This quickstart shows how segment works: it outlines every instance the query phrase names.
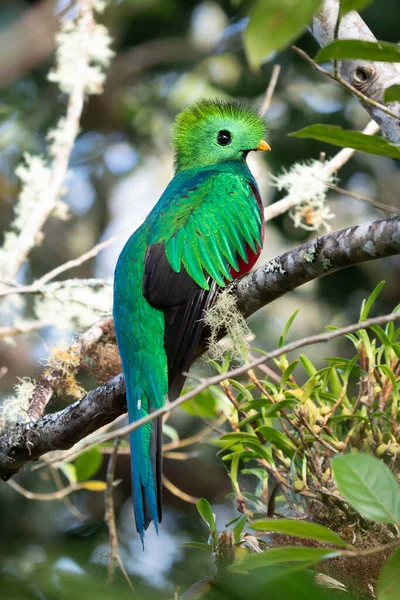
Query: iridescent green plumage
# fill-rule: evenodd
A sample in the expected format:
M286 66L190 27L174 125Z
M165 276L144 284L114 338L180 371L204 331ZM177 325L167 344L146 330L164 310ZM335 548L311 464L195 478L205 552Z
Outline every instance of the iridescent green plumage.
M248 151L266 148L259 144L264 133L264 123L253 111L232 103L203 101L190 107L178 116L174 131L175 160L176 174L142 226L130 237L119 258L115 275L114 316L119 350L126 382L128 408L130 420L135 420L162 406L168 395L171 400L180 393L184 380L182 373L190 367L203 330L202 313L215 299L218 286L222 287L251 268L261 250L263 233L262 208L257 185L245 161ZM131 433L132 474L134 505L137 529L143 540L144 532L151 520L161 522L161 422L146 425Z

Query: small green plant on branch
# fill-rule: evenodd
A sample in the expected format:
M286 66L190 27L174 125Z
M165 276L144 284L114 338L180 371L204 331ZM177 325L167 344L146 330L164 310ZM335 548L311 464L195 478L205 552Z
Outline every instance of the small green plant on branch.
M400 356L399 333L392 322L385 327L375 326L346 335L354 350L354 357L326 357L327 366L318 370L304 353L290 363L284 352L274 362L280 373L269 370L267 375L259 378L252 369L246 382L228 377L220 384L232 406L228 419L231 431L209 440L221 448L221 457L228 468L238 511L242 513L229 528L218 534L211 508L204 499L198 502L197 508L210 529L209 541L188 544L212 552L217 571L228 567L240 571L294 561L307 565L334 558L346 559L375 555L379 564L386 558L385 550L399 544L398 529L400 521L400 490L395 476L399 450L398 393L400 374ZM361 305L360 321L367 319L384 282ZM387 600L392 597L384 594L385 578L398 554L394 554L378 579L379 599ZM293 537L317 540L323 547L291 547ZM282 347L297 313L293 313L286 325L278 343ZM227 372L232 356L229 352L219 367L220 373ZM263 551L271 543L262 537L266 531L272 536L273 549ZM326 549L325 544L340 546L341 550ZM215 408L217 416L218 400L216 396ZM252 533L244 533L245 525Z
M334 531L323 525L295 519L254 519L248 515L243 515L228 524L227 528L218 533L215 517L207 500L201 498L197 503L198 512L206 523L210 533L208 542L190 542L185 545L212 553L215 570L215 574L202 582L201 595L197 584L184 595L184 599L195 598L226 598L226 593L233 589L232 580L240 581L238 599L246 598L243 592L249 585L253 593L252 598L265 598L265 594L278 594L279 599L284 589L286 598L307 599L313 597L324 599L342 597L342 593L348 591L343 583L327 575L323 562L337 560L356 560L365 557L389 557L382 567L377 584L377 600L396 600L400 581L400 541L397 537L386 544L363 550L358 549ZM390 470L383 462L374 457L363 454L336 456L331 463L338 492L361 519L389 524L394 533L400 525L400 487ZM296 543L291 545L274 542L273 534L287 537ZM305 575L311 576L308 581L309 589L301 588ZM340 593L333 596L332 589ZM291 583L287 584L290 573ZM252 532L244 532L245 527Z

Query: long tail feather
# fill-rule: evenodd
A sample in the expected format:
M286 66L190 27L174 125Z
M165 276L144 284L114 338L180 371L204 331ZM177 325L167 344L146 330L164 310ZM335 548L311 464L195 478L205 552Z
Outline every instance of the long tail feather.
M161 520L161 454L162 432L162 422L158 419L153 422L144 425L130 434L132 481L132 492L136 527L144 548L144 532L153 520L158 534L158 524ZM136 420L142 408L147 412L148 403L145 394L143 398L131 404L129 396L128 403L130 420Z

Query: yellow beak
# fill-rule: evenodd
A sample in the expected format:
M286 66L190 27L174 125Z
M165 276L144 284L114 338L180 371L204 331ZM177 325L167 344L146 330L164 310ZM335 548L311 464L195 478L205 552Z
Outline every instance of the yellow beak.
M258 145L257 144L256 150L261 151L271 151L271 147L270 146L265 140L261 140Z

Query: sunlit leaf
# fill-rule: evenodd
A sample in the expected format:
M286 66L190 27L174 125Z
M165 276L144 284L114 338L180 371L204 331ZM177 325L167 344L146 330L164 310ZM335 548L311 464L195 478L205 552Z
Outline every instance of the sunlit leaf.
M400 487L390 470L383 462L376 457L364 454L348 454L336 456L332 461L333 473L340 492L349 504L364 517L373 521L393 523L400 526Z
M359 151L371 154L387 156L398 159L400 159L400 146L392 144L382 137L370 136L357 131L344 130L339 126L334 125L314 124L289 134L289 136L304 139L315 139L322 142L332 144L341 147L349 147Z
M102 464L103 460L103 456L99 450L95 446L86 451L81 454L75 459L74 464L76 471L76 476L78 481L84 481L88 479L94 475L100 468Z
M363 300L360 313L360 321L363 321L367 319L369 315L371 309L382 288L385 284L385 281L381 281L375 288L367 300Z
M317 371L317 370L308 358L308 357L303 354L301 354L299 358L308 376L308 377L312 377Z
M90 481L81 482L78 487L81 489L85 489L90 491L99 492L104 492L106 489L106 483L102 481L96 481L94 480Z
M345 542L341 539L339 535L324 526L306 521L283 519L261 519L253 522L250 527L258 531L265 531L280 532L297 537L317 540L341 546L346 546Z
M299 311L299 309L297 309L289 318L285 325L285 326L279 340L279 347L282 347L285 343L288 332L291 326Z
M290 363L289 365L285 370L282 376L280 386L281 390L285 386L287 381L290 377L300 361L297 359Z
M316 377L311 377L302 388L302 396L301 398L302 402L306 402L310 397L318 381Z
M384 62L400 62L400 45L383 41L374 42L368 41L343 39L339 39L328 44L318 51L314 59L318 63L324 62L331 59L332 60L361 59L369 61Z
M216 532L216 525L211 505L209 503L206 499L202 498L196 502L196 506L198 511L200 515L208 526L211 532Z
M63 473L70 483L75 483L77 482L77 478L76 469L75 465L70 463L62 463L58 466L62 473Z

